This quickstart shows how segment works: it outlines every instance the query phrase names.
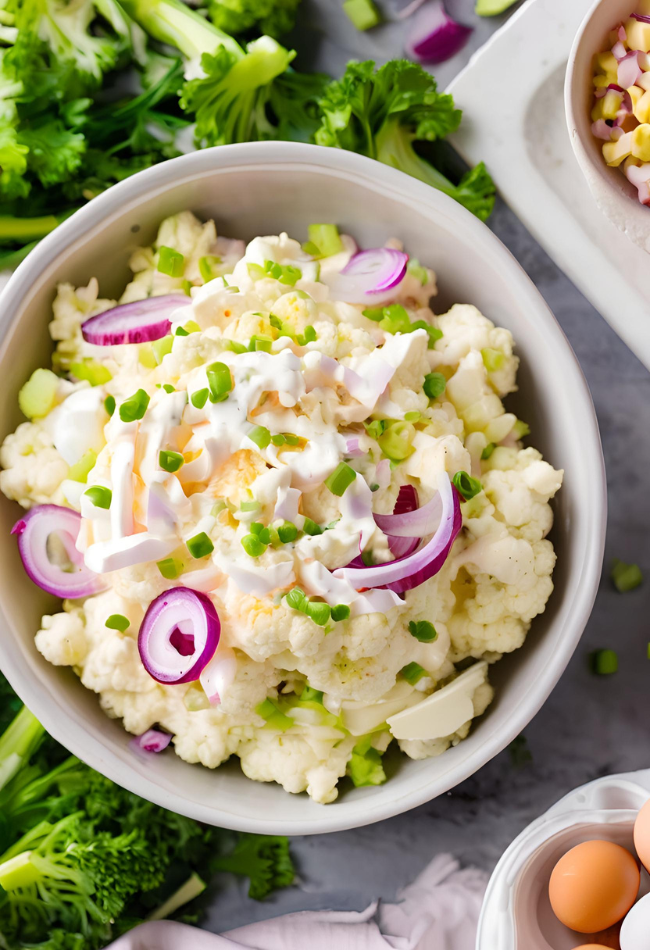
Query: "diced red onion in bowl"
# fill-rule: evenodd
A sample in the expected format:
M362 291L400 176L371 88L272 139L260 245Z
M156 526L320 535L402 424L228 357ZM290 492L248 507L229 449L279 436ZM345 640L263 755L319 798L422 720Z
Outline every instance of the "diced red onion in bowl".
M626 55L627 51L622 41L618 40L612 48L612 53L619 63Z
M414 486L406 484L401 486L393 510L393 514L387 516L375 515L374 520L387 536L390 549L395 559L409 556L415 551L423 535L422 533L418 535L400 536L382 527L380 520L389 525L395 524L394 519L399 519L418 509L418 495Z
M640 51L630 51L618 62L618 71L617 75L618 83L625 91L635 84L638 78L640 78L643 72L639 63Z
M101 592L106 586L101 577L85 566L83 556L75 547L82 519L78 512L61 506L48 504L32 507L13 527L11 533L17 535L18 547L25 571L32 581L42 589L56 597L74 599L85 597ZM64 567L51 560L52 548L52 538L57 538L61 546L60 556L64 554L68 562Z
M632 13L631 18L641 22L650 23L650 15L644 14ZM624 38L620 36L620 31L622 30L626 37L625 28L621 27L619 31L619 38Z
M215 654L220 638L220 622L216 609L206 594L184 587L176 587L158 596L149 606L141 625L138 640L138 648L143 665L152 678L163 684L195 682Z
M135 752L158 753L167 748L172 738L171 734L167 733L155 728L152 728L131 740L130 745Z
M591 127L592 134L597 138L607 141L611 140L612 127L608 125L606 121L601 118L594 122Z
M408 257L407 253L391 248L376 248L361 251L353 256L345 267L337 274L323 275L323 279L328 285L334 296L348 303L364 304L368 307L379 306L393 299L396 294L396 289L405 276Z
M170 315L178 308L187 306L190 300L186 295L176 294L149 297L143 300L120 305L88 319L81 326L83 338L88 342L95 345L104 346L155 341L167 335L171 327Z

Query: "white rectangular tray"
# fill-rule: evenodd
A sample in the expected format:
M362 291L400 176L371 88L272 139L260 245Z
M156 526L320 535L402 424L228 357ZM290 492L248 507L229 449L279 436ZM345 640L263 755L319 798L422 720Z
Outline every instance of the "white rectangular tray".
M565 68L575 34L592 0L528 0L472 58L466 68L453 80L448 89L463 112L462 128L453 136L453 144L470 165L484 159L502 197L558 265L648 368L650 364L650 255L629 241L599 210L573 154L564 113L563 90Z

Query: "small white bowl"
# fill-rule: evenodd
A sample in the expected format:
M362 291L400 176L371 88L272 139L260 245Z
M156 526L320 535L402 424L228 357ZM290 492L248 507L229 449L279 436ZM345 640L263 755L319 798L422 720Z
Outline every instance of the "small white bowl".
M620 845L635 853L633 838L634 823L640 808L650 799L650 769L639 772L615 775L600 779L573 790L524 830L512 843L501 858L490 879L482 907L475 950L573 950L578 944L601 943L597 935L580 935L561 924L552 910L548 894L548 885L554 865L569 850L585 841L596 839L607 840ZM650 879L643 869L639 897L650 891Z
M608 33L631 15L636 5L636 0L596 0L580 26L571 50L565 80L565 107L569 134L574 152L593 195L602 212L635 243L650 253L650 207L642 205L638 200L638 192L621 171L606 164L602 154L602 142L593 136L591 130L591 110L593 106L593 56L606 49Z
M222 234L247 238L284 229L302 239L309 221L330 220L356 236L363 247L377 246L393 235L402 239L411 254L436 269L441 290L436 307L439 313L455 301L473 303L497 323L512 329L522 361L519 392L509 405L531 424L535 444L554 465L566 469L566 482L558 497L553 538L557 548L556 588L545 614L534 621L526 646L494 667L497 700L465 741L438 758L420 761L404 759L384 786L349 790L328 807L245 778L235 763L214 771L184 763L170 751L143 761L131 753L122 725L105 717L95 696L68 670L51 666L37 652L33 641L42 613L60 608L26 579L9 529L20 513L17 504L0 499L0 665L16 690L53 736L90 765L140 795L173 810L209 823L254 832L300 834L327 832L363 825L398 814L441 794L472 774L506 746L535 715L568 663L589 616L600 577L606 518L606 488L598 428L588 388L566 338L530 279L490 230L450 198L402 173L354 153L293 143L257 143L222 147L193 153L154 167L119 184L93 200L48 236L17 269L2 295L0 306L0 376L5 396L0 403L0 436L21 422L15 394L31 371L49 361L48 322L57 281L85 284L93 274L98 277L102 296L119 296L126 282L129 254L135 245L150 244L163 217L188 208L204 218L214 216Z

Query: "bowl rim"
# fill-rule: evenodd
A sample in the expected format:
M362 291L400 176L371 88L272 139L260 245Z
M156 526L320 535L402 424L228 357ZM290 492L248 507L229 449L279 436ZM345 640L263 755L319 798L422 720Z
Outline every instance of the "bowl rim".
M610 0L593 0L579 27L572 44L565 74L564 97L566 123L573 151L591 192L601 211L632 240L650 253L650 209L642 205L633 194L634 188L618 168L609 168L602 159L598 161L584 140L586 117L582 110L580 85L581 77L577 72L576 65L581 45L594 16L601 7L606 7Z
M578 643L591 612L599 584L604 548L607 510L605 468L595 410L584 375L567 338L534 284L506 247L482 222L451 198L397 170L355 153L300 143L260 142L222 146L193 152L148 168L117 184L81 208L44 239L18 267L0 296L0 363L3 358L6 338L32 282L32 275L50 267L69 246L106 221L125 203L189 178L199 179L217 170L252 168L306 168L365 183L379 184L397 200L414 203L458 220L458 225L480 246L489 262L508 281L522 306L541 319L557 350L556 371L571 381L576 400L582 404L582 440L594 463L589 519L585 519L586 557L573 568L580 579L563 621L564 634L554 655L556 661L542 668L532 687L509 720L485 732L483 743L462 761L450 765L434 782L420 771L407 794L390 795L390 783L381 787L389 792L364 800L356 811L328 808L315 818L278 821L267 815L248 818L195 802L132 769L127 770L115 751L76 721L62 704L57 705L57 716L51 716L53 699L39 689L37 677L23 678L8 641L0 636L0 666L14 689L56 740L92 767L125 788L161 806L206 823L242 831L295 835L333 832L367 825L403 813L440 795L474 774L512 741L540 709L564 671ZM8 623L0 603L0 626Z

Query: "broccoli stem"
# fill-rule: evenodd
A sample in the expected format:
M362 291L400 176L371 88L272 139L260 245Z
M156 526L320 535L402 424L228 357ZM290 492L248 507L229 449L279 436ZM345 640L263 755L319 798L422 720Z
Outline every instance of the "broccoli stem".
M148 920L162 920L167 918L182 906L198 897L206 889L206 883L200 878L198 874L193 873L183 885L169 897L166 901L145 918Z
M214 53L220 47L224 47L238 59L245 56L244 50L232 37L222 31L178 0L123 0L122 7L145 31L158 40L176 47L187 59L199 59L203 53Z
M376 137L377 153L375 157L382 162L403 171L454 198L456 188L448 179L431 164L417 155L412 146L412 142L415 137L406 132L397 118L386 121Z
M45 733L43 727L27 708L23 707L0 738L0 790L6 785L29 759L40 743Z
M48 215L40 217L23 218L1 215L0 220L0 243L24 241L31 241L42 238L56 228L62 219L57 215Z

